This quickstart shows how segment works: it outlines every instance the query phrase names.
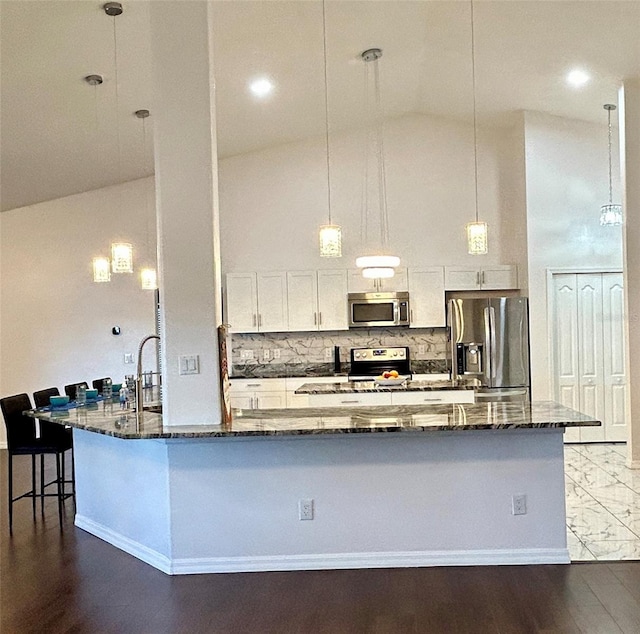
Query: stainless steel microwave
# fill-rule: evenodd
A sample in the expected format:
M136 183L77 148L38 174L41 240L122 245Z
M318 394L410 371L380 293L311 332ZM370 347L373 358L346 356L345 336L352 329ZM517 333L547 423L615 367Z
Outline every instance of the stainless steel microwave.
M389 293L348 293L349 327L402 326L408 326L410 321L409 292L393 292Z

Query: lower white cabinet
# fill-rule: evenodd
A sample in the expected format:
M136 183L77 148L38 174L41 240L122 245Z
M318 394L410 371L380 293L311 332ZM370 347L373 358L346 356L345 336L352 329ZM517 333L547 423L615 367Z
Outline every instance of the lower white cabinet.
M434 390L432 391L417 391L395 392L391 394L393 405L421 405L436 404L459 403L475 403L475 395L473 390Z
M298 388L307 383L318 383L322 384L339 383L348 382L348 376L341 377L298 377L286 379L286 408L305 408L310 406L309 398L311 396L307 394L294 394Z
M286 407L286 384L284 379L231 379L231 395L230 399L232 408L249 409L277 409Z
M392 404L392 400L391 393L386 392L384 393L322 394L313 394L309 395L309 405L312 407L340 407L390 405Z

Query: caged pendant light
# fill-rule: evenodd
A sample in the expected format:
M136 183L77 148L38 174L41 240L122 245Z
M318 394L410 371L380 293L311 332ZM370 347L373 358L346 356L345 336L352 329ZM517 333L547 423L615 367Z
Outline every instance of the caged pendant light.
M608 204L601 206L600 219L601 226L618 226L623 223L622 206L619 204L613 204L612 199L612 135L611 112L616 109L616 105L612 104L606 104L602 107L607 111L608 119L608 173L609 195Z
M342 257L342 242L341 227L332 222L331 188L330 169L330 152L329 129L328 88L327 59L327 53L326 12L325 0L323 0L322 6L323 16L323 44L324 66L325 100L325 131L327 175L328 224L320 226L319 233L320 257Z
M476 86L475 44L474 21L474 8L472 0L471 3L471 40L472 74L473 113L474 149L474 168L475 190L475 221L466 224L466 229L468 253L474 255L483 255L488 253L488 227L487 223L479 220L478 203L478 153L477 130Z
M370 198L369 185L369 159L370 147L373 146L377 179L376 183L378 199L377 203L379 215L379 254L361 256L356 259L356 266L361 269L363 277L370 279L392 278L395 274L395 269L400 263L400 258L387 253L389 249L389 228L386 186L386 176L380 86L379 60L382 56L382 49L372 48L364 51L360 56L364 63L365 75L366 106L371 124L371 128L367 136L365 152L365 173L361 214L361 240L363 244L367 243L369 235L368 215L373 202ZM373 104L371 104L370 76L373 75Z

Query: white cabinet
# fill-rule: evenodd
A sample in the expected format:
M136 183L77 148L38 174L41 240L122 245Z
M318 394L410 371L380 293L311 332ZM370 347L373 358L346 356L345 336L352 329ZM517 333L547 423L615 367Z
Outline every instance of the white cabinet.
M231 273L227 275L226 296L226 321L230 324L232 332L271 332L286 331L288 327L287 318L287 283L286 272L265 272L263 273Z
M624 315L623 279L621 273L588 273L582 274L553 274L554 311L553 318L553 335L554 398L564 405L580 411L602 421L602 427L567 428L564 439L570 442L627 441L626 393L628 388L625 370Z
M252 409L263 409L286 408L286 384L285 379L232 379L230 383L231 385L231 408Z
M348 292L352 293L375 292L391 292L408 291L408 280L406 268L397 268L394 277L385 279L369 279L363 277L361 269L351 269L348 273Z
M518 274L516 265L494 265L485 267L463 266L445 266L445 286L446 290L506 290L519 288L518 283Z
M392 405L420 405L456 403L475 403L475 395L473 390L434 390L432 391L399 391L391 393Z
M408 273L408 286L410 301L410 327L415 328L442 327L446 326L444 271L443 267L428 267L417 269L409 268Z
M347 279L347 274L345 270L321 270L319 271L289 271L287 275L288 331L337 330L348 330Z
M349 381L347 376L341 377L308 377L286 378L286 408L304 408L309 406L309 394L294 394L298 388L307 383L319 383L323 384L334 383L341 383Z

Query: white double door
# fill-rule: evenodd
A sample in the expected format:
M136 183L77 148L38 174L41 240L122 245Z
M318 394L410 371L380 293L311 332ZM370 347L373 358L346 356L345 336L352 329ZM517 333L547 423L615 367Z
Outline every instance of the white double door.
M573 442L627 441L627 385L625 353L623 273L566 273L553 275L553 356L555 399L565 405L601 420L602 427L567 428L564 441Z

